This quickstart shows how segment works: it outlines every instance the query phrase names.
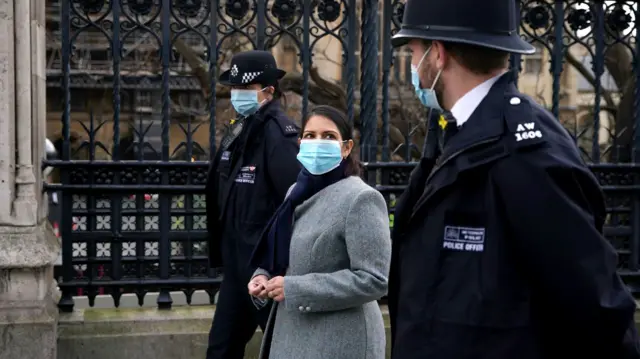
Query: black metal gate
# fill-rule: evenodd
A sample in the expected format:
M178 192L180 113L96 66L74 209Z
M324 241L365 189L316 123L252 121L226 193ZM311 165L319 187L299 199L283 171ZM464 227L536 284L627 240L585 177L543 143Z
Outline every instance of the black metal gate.
M400 50L391 49L390 38L402 19L403 0L61 0L49 2L48 93L50 114L61 103L60 135L56 142L62 159L45 163L59 170L59 183L47 184L46 191L59 193L62 214L60 228L63 245L60 309L71 312L74 294L88 294L91 305L97 294L111 294L117 306L122 293L136 293L141 303L146 292L159 292L158 307L171 308L170 290L184 291L189 301L194 290L206 289L212 299L220 279L207 267L204 189L209 155L215 151L216 121L225 108L223 89L215 87L219 66L227 64L234 45L242 42L244 48L272 48L282 52L292 52L300 72L298 81L290 80L290 90L300 95L299 113L304 114L313 103L331 101L342 105L360 133L360 151L368 180L387 196L392 220L395 197L401 192L424 139L426 110L415 106L409 79L409 57ZM619 251L621 272L634 292L639 263L640 209L637 157L640 149L640 131L633 131L639 119L637 89L639 48L636 39L638 8L634 1L520 1L521 33L541 50L533 56L512 58L512 71L519 72L519 85L549 108L571 131L604 186L608 201L607 236ZM317 77L319 43L329 38L340 43L337 60L341 69L340 80L331 93L316 93L332 83Z

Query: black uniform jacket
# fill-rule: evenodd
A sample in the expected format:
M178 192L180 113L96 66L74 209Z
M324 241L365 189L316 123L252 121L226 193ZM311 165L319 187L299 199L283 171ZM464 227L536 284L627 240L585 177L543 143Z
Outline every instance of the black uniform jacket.
M517 90L509 73L499 79L471 117L446 144L433 169L419 168L414 171L410 188L399 202L394 232L389 294L394 359L464 359L639 358L637 335L632 322L636 304L616 273L617 255L602 234L605 211L603 194L597 180L583 162L571 136L552 115ZM424 160L421 166L433 165Z
M242 132L228 149L219 149L209 170L206 193L208 231L210 236L209 249L210 264L212 268L238 269L242 271L247 268L252 251L268 221L282 202L289 187L295 182L301 166L297 160L299 128L283 111L278 101L274 101L265 105L255 114L247 118Z

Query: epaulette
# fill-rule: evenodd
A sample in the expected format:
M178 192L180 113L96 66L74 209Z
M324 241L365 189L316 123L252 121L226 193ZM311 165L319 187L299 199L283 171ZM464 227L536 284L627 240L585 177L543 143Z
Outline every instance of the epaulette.
M528 99L521 95L510 94L505 97L505 102L504 119L508 130L513 141L512 143L515 148L518 149L539 145L546 142L545 132L538 122L538 119L532 106Z
M300 134L300 130L298 126L291 120L287 118L279 117L275 117L274 115L274 119L284 136L288 137L293 136L297 136Z

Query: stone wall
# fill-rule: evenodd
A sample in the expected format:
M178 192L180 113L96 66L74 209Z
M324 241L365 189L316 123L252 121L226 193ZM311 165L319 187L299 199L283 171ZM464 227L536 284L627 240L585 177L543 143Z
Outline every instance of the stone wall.
M59 245L46 221L46 199L42 192L42 172L39 166L44 156L46 100L44 48L45 2L41 0L0 0L0 359L53 359L57 357L56 348L58 311L55 304L57 300L57 288L52 278L53 264L57 257Z

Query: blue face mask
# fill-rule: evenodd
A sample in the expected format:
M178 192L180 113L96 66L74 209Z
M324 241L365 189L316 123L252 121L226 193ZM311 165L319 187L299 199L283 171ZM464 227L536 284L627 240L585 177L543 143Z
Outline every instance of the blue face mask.
M438 102L437 96L434 88L443 70L439 70L430 89L422 89L420 83L419 74L419 70L423 62L431 49L431 46L425 53L419 63L416 67L412 66L411 71L412 79L412 83L414 87L416 95L424 106L432 108L442 112L442 109Z
M245 117L247 117L255 113L260 107L261 103L258 102L258 92L262 91L265 89L258 91L254 90L236 89L231 89L231 102L233 106L237 113Z
M308 172L314 175L319 175L327 173L339 166L342 161L342 150L341 143L334 140L312 139L308 140L302 140L300 144L300 150L297 156L298 161L303 165Z

